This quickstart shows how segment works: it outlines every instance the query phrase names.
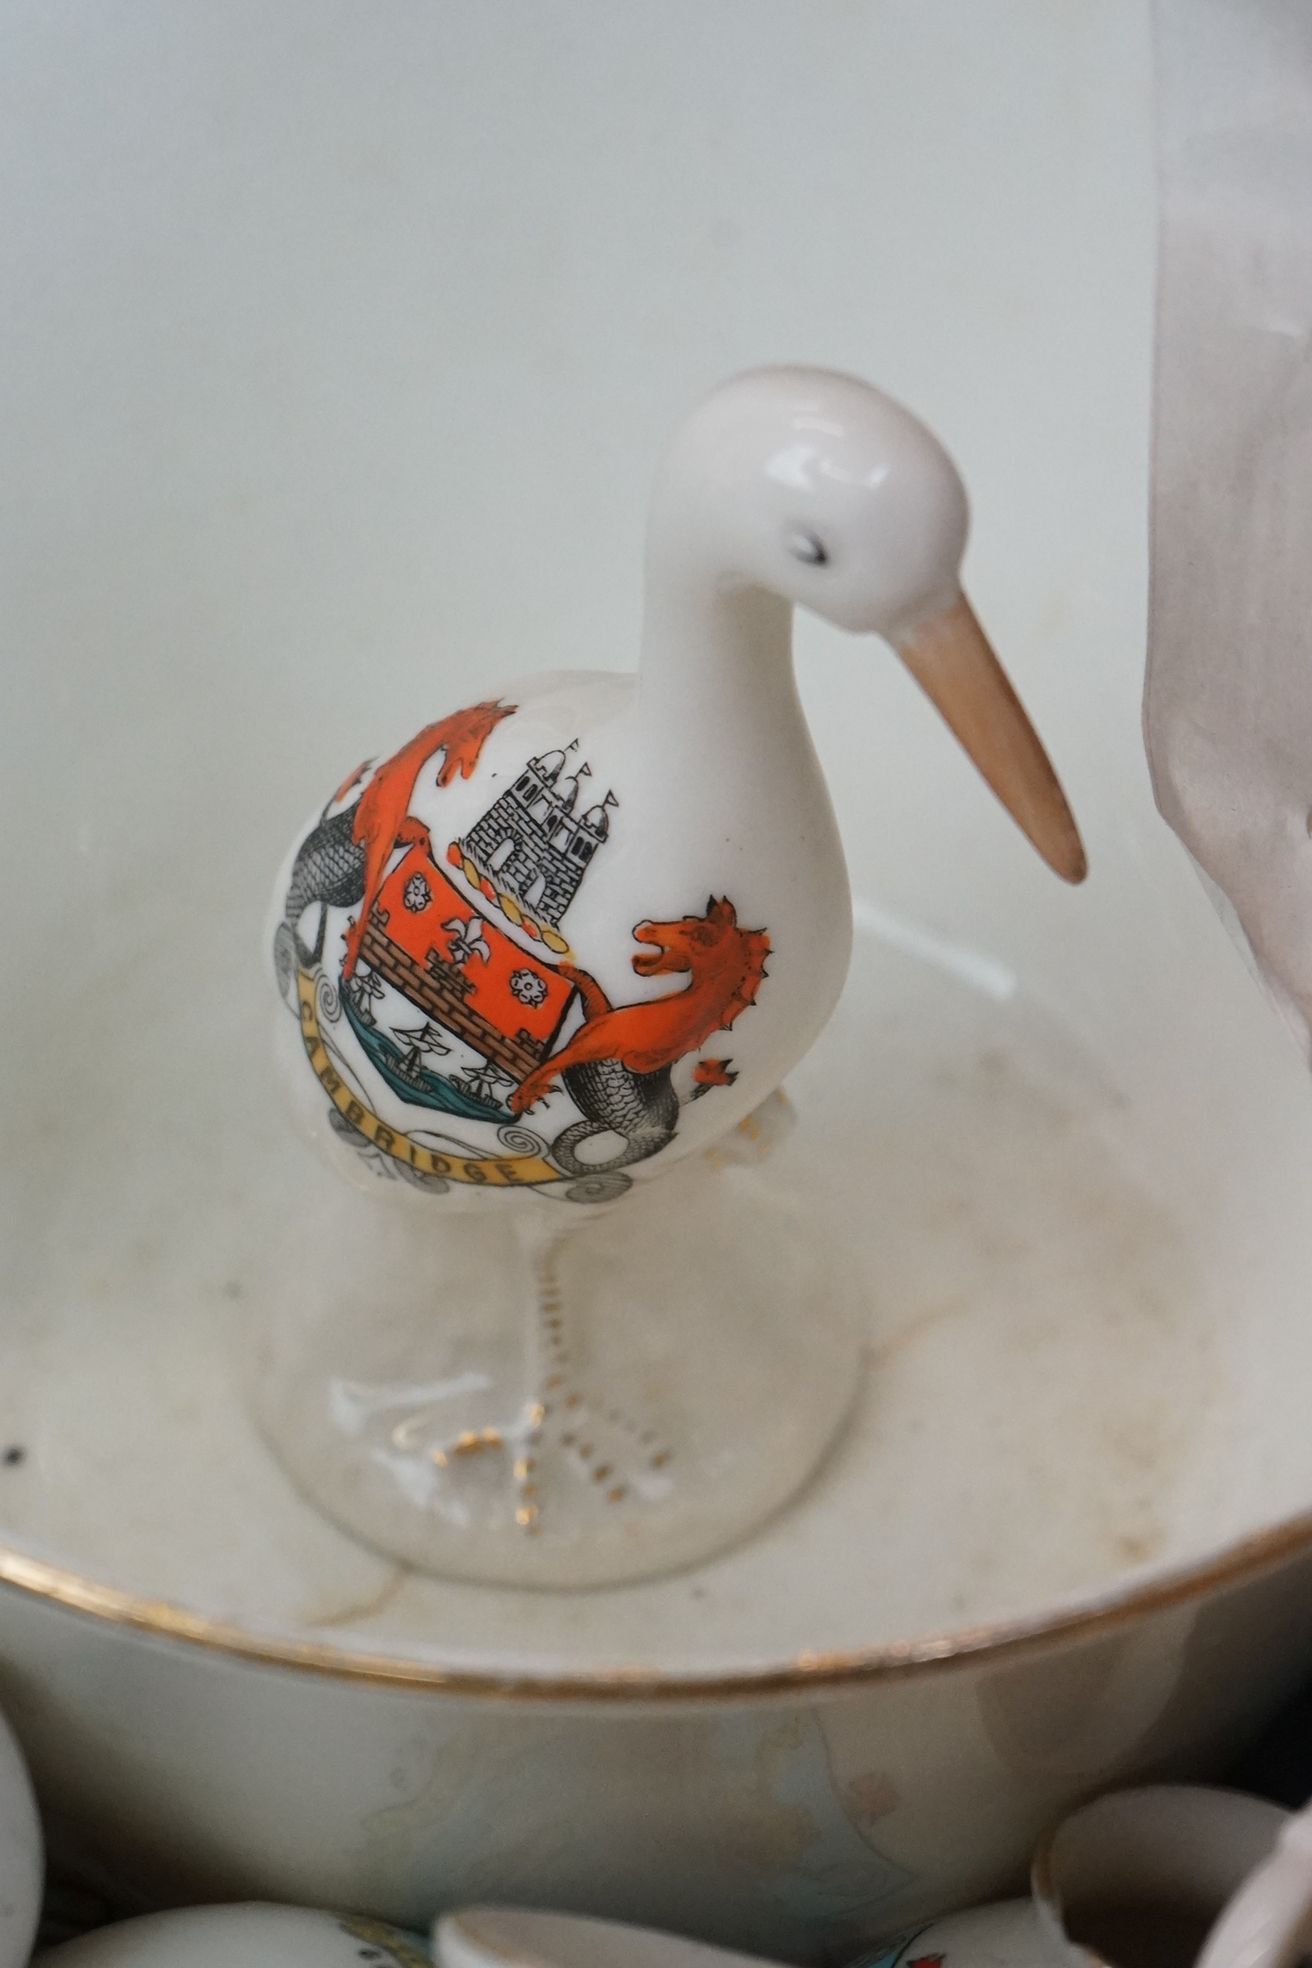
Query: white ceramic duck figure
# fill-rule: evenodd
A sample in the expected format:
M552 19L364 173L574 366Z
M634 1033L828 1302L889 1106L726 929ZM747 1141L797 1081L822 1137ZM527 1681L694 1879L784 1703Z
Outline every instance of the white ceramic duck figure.
M636 677L588 671L528 678L436 723L338 787L295 844L276 887L274 943L280 986L299 1023L294 1082L308 1122L360 1165L462 1202L601 1204L715 1141L763 1103L824 1028L841 990L850 957L851 908L841 840L795 687L790 636L794 606L891 643L1047 862L1072 882L1085 873L1079 836L1048 760L960 591L968 505L957 471L929 430L887 396L851 377L800 367L749 372L714 392L680 427L659 470L651 503L642 652ZM539 1529L539 1510L521 1497L516 1510Z

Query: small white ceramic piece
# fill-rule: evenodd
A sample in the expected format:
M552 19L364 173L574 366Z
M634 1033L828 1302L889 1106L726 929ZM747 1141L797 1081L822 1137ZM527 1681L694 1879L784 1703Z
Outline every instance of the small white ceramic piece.
M1196 1968L1294 1968L1307 1960L1312 1946L1312 1803L1286 1820L1267 1859L1254 1871L1213 1926Z
M29 1778L19 1749L2 1716L0 1716L0 1968L26 1968L38 1921L43 1877L43 1856L40 1826Z
M1073 1812L1040 1846L1032 1871L1033 1905L1052 1958L1067 1968L1085 1968L1090 1954L1134 1968L1152 1961L1159 1968L1191 1968L1217 1918L1268 1858L1288 1817L1279 1807L1248 1795L1203 1787L1167 1785L1115 1793ZM1235 1959L1226 1968L1253 1968Z
M959 476L935 438L904 409L859 380L799 367L748 373L713 394L678 431L658 475L651 507L641 663L636 678L589 672L531 678L429 724L384 759L366 759L334 789L295 843L276 886L273 944L294 1086L310 1131L358 1174L394 1176L437 1209L479 1201L505 1211L481 1237L448 1229L441 1248L396 1227L331 1306L290 1307L281 1350L261 1377L265 1430L304 1487L354 1531L414 1565L484 1578L571 1586L656 1572L706 1556L776 1508L811 1471L848 1409L859 1352L823 1229L789 1222L783 1199L762 1196L753 1226L708 1256L684 1205L668 1200L660 1243L682 1255L650 1304L618 1267L559 1252L571 1220L709 1145L760 1108L830 1018L849 964L852 913L840 840L792 675L793 607L891 643L1041 853L1068 880L1084 875L1083 849L1054 772L958 586L968 509ZM798 1281L787 1254L810 1235L809 1275Z
M366 1968L429 1968L429 1954L421 1941L394 1928L368 1919L268 1903L194 1908L151 1915L116 1923L51 1949L37 1957L32 1968L246 1968Z
M1252 1909L1255 1884L1287 1818L1278 1807L1246 1795L1190 1786L1158 1786L1109 1794L1071 1814L1042 1842L1033 1864L1031 1897L952 1915L868 1952L852 1968L1089 1968L1096 1963L1133 1968L1193 1968L1210 1930L1236 1895ZM1207 1968L1260 1968L1242 1949L1211 1957Z
M952 1915L890 1940L860 1957L851 1968L1099 1968L1293 1968L1312 1928L1312 1812L1289 1821L1279 1808L1244 1795L1184 1786L1162 1786L1110 1795L1072 1814L1044 1842L1035 1858L1032 1896ZM609 1922L514 1909L472 1908L442 1918L434 1933L434 1953L440 1968L718 1968L762 1968L750 1958L668 1935Z
M496 1907L476 1907L442 1917L434 1930L433 1953L439 1968L768 1968L764 1960L666 1933L622 1923L555 1913Z

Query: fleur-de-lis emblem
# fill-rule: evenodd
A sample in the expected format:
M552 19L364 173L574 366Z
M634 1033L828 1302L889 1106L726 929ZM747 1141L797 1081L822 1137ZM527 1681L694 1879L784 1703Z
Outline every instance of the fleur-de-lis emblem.
M476 956L486 963L491 958L481 919L474 918L466 922L457 918L445 923L443 927L451 937L449 956L451 961L462 968Z

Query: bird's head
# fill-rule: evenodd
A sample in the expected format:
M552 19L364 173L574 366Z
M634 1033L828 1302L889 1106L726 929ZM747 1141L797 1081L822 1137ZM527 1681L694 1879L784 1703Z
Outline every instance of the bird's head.
M652 528L700 586L766 590L850 632L876 634L891 644L1044 859L1067 880L1081 880L1086 864L1077 829L1047 757L959 586L969 518L966 493L956 467L932 433L902 405L856 378L808 367L753 370L718 389L683 423L668 451L657 484Z

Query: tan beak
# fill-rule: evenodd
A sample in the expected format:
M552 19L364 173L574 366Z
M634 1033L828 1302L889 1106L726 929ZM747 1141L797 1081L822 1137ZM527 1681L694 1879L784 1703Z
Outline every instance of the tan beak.
M1078 884L1087 872L1087 861L1077 828L1049 758L968 602L962 597L896 643L903 661L976 765L984 779L1049 866L1065 880Z

